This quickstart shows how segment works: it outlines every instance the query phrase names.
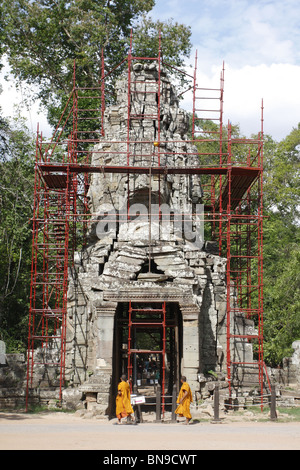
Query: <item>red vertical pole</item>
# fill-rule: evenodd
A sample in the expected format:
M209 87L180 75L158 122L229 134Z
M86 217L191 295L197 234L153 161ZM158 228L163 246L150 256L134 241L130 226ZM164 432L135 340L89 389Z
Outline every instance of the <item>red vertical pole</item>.
M197 68L197 51L196 49L195 58L194 76L193 85L193 108L192 127L192 140L195 140L195 118L196 100L196 90L197 84L196 80Z
M246 234L247 256L247 292L247 318L251 318L252 308L252 277L251 248L251 218L248 222L246 229ZM247 199L248 213L250 216L251 212L251 200L250 187L247 192Z
M158 63L158 92L157 96L158 102L157 106L158 106L157 114L158 130L157 140L158 144L157 149L158 162L158 166L160 166L160 139L161 127L160 123L161 109L161 31L159 31L159 40ZM159 191L159 222L161 219L161 195L160 186L161 182L160 178L160 174L158 175ZM149 171L149 183L151 186L151 176ZM150 215L151 207L151 201L149 201L150 206L149 207L149 213ZM149 270L150 268L150 260L149 262ZM150 219L149 222L150 224Z
M228 161L227 166L228 188L227 220L227 316L226 320L227 340L227 377L229 388L229 396L231 400L231 382L232 378L231 363L231 353L230 349L231 345L231 283L231 169L231 125L232 124L228 123Z
M131 355L132 329L132 304L130 300L129 302L128 321L128 344L127 348L128 360L128 365L127 369L128 379L130 382L130 386L132 390L132 359Z
M76 64L74 59L73 85L73 132L71 137L73 140L72 144L73 144L74 149L75 151L75 146L77 146L77 135L78 107L78 103L76 89ZM68 157L71 157L71 158L69 158L69 162L72 161L72 157L73 157L74 157L73 152L68 152Z
M128 55L128 100L127 107L128 105L127 126L127 166L131 165L130 164L130 126L131 104L131 74L132 52L132 31L131 29L130 42L130 47ZM129 219L129 204L130 184L130 177L128 172L127 181L127 219Z
M57 204L58 212L56 218L53 222L53 231L57 226L58 234L56 241L56 248L55 265L56 273L54 281L55 283L55 311L58 312L58 317L55 326L54 334L56 335L56 333L60 324L61 320L60 309L61 311L60 296L60 292L61 278L62 274L61 272L62 268L62 264L61 255L62 245L64 241L63 237L60 233L61 224L60 221L60 217L62 217L62 209L65 204L61 193L58 193L57 198Z
M101 134L104 138L105 135L104 126L104 122L105 102L105 72L104 53L103 49L102 47L101 58Z
M258 307L259 323L259 367L261 390L261 408L263 411L263 141L264 137L263 126L263 102L262 100L261 113L261 122L260 145L259 160L258 165L260 170L259 181L259 196L258 227L258 239L259 261L259 303Z
M78 158L78 100L78 92L76 89L76 75L75 60L74 62L74 82L73 113L73 133L71 136L71 148L69 152L68 158L68 162L77 164ZM68 177L70 178L69 182L68 197L72 199L69 202L70 205L72 200L73 215L72 234L72 247L71 251L72 255L72 260L74 260L74 254L76 243L76 216L75 216L77 209L77 181L78 175L74 173ZM73 196L71 198L71 191Z
M221 81L220 86L221 90L220 99L220 145L219 149L220 155L220 167L224 166L223 157L223 113L224 91L224 84L225 72L224 61L223 63L223 68L221 74ZM223 210L222 205L222 174L219 177L219 256L222 256L222 214Z
M26 389L26 411L28 411L29 385L32 385L33 360L34 346L34 339L33 339L35 319L36 299L36 290L37 268L37 251L38 223L40 199L40 176L38 172L37 166L39 158L39 129L37 129L36 146L36 159L35 170L34 193L33 209L32 230L32 245L31 274L30 297L29 317L28 326L28 337L27 360Z
M43 243L42 247L43 251L43 297L42 310L43 308L42 317L42 336L45 336L45 341L47 347L48 344L48 320L45 314L47 312L49 301L49 276L48 278L49 270L49 246L50 244L49 237L50 211L50 207L49 188L44 184L44 189L43 193L44 203L44 209L43 234ZM45 348L44 339L42 343L42 348Z
M67 306L68 273L69 263L68 265L69 257L70 221L71 187L70 163L67 166L67 178L65 192L65 218L64 223L65 227L64 234L64 248L63 271L63 275L62 284L58 288L61 293L61 312L62 316L61 325L61 346L60 369L60 382L59 397L62 401L62 387L64 386L65 374L65 366L66 344L66 328ZM70 162L70 157L68 159Z
M220 158L219 162L221 168L222 167L223 159L223 114L224 94L224 80L225 70L224 61L223 63L223 67L221 72L220 85L220 129L219 127L220 135L220 143L219 150Z
M162 413L164 417L165 409L165 389L166 369L165 359L166 351L166 302L163 302L162 307L162 314L163 338L162 359Z
M215 193L215 175L211 175L211 197L212 215L212 240L215 240L215 236L216 218L216 209L215 204L216 200Z
M158 102L157 122L158 120L157 137L158 145L157 149L158 155L158 166L160 166L160 145L159 147L160 141L160 133L161 129L160 122L160 118L161 98L161 33L159 30L159 41L158 62L158 92L157 96Z

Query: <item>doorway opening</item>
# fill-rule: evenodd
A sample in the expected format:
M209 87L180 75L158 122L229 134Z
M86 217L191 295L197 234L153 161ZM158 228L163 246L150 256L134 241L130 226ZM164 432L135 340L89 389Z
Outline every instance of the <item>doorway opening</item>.
M119 303L115 318L113 372L113 386L115 391L122 374L127 375L132 391L148 396L155 395L158 384L161 388L163 411L166 397L172 395L174 383L179 390L180 374L180 367L182 355L182 318L178 303L158 301L149 301L133 302L129 301L128 303Z

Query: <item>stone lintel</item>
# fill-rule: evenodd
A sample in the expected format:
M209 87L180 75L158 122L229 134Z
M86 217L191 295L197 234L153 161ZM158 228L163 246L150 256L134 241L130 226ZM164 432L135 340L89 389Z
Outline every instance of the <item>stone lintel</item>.
M110 301L121 302L127 302L131 301L138 302L148 301L165 302L180 302L187 301L191 297L184 293L182 289L176 288L165 288L157 287L153 286L144 290L141 288L131 288L129 287L125 289L121 288L116 291L104 291L103 296L104 300Z

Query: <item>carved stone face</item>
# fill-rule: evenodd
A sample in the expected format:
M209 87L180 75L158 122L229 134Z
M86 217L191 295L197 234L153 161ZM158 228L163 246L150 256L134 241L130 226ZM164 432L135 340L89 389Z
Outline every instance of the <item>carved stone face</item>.
M164 167L196 166L198 162L197 149L188 142L189 117L187 113L179 108L179 101L174 87L171 83L164 68L161 69L160 81L158 75L158 69L156 64L138 63L133 65L129 86L127 73L118 81L116 87L117 98L115 104L105 110L104 129L105 135L94 151L91 164L97 166ZM193 176L173 174L150 176L146 172L131 174L109 173L105 174L99 173L92 175L88 196L92 213L97 214L109 211L119 211L126 212L128 207L134 204L143 204L148 208L153 204L168 204L171 210L182 210L183 205L188 211L192 211L191 203L196 204L201 202L202 192L199 176ZM130 109L128 109L128 98L130 94ZM158 99L158 90L160 86L160 99ZM149 197L149 186L152 192Z

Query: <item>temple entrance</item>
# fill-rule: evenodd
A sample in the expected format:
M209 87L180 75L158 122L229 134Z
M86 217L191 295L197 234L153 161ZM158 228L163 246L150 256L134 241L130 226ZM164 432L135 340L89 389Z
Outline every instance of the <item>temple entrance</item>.
M161 387L162 397L164 402L164 397L172 394L173 385L176 384L178 390L180 377L180 366L182 354L182 318L178 304L169 302L137 302L119 303L115 318L113 372L113 386L115 391L121 375L125 374L130 382L131 390L147 395L155 395L158 383Z

